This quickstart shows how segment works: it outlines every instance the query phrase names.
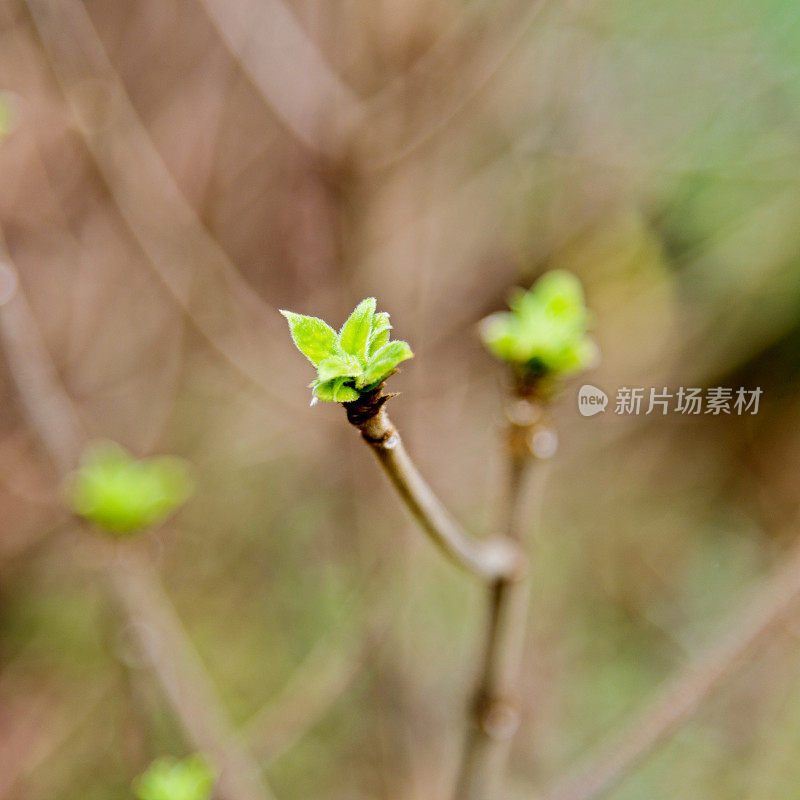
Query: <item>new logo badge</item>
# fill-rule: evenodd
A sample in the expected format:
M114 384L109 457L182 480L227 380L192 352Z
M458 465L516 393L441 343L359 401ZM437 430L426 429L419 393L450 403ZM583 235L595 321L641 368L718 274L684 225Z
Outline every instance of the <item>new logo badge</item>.
M600 389L590 384L585 384L579 389L578 396L578 410L582 416L589 417L605 411L608 401L608 396Z

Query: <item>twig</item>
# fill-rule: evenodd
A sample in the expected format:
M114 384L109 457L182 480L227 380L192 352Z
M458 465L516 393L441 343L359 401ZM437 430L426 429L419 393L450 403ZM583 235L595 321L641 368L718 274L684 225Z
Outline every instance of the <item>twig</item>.
M14 789L19 787L20 782L42 767L89 720L98 707L107 700L110 693L111 681L105 680L92 687L86 695L80 697L80 707L75 709L64 707L59 709L61 713L54 719L48 721L47 736L41 743L34 746L21 758L17 758L13 764L3 763L3 772L0 778L0 800L6 800ZM29 719L33 710L27 707L26 715ZM15 742L20 738L15 734Z
M438 499L412 462L396 429L386 414L384 404L389 397L380 395L380 390L366 399L345 404L350 422L361 431L362 438L373 450L403 500L426 533L447 558L459 567L488 582L492 582L500 578L512 578L523 571L523 557L516 544L503 537L485 541L476 540L464 531Z
M487 631L477 688L473 700L471 724L456 784L455 800L493 800L498 797L512 739L518 729L520 717L519 703L515 695L524 644L531 582L525 574L517 578L505 576L498 577L490 586ZM499 530L511 541L521 542L523 532L522 513L524 489L536 449L537 436L543 435L548 446L537 451L543 457L549 457L554 451L554 434L548 430L541 405L522 393L510 407L507 446L508 470L506 496L500 508ZM542 487L546 474L546 463L538 460L535 464L538 481L537 507L542 497Z
M601 797L622 780L666 739L673 734L695 714L701 704L768 632L786 616L800 600L800 543L789 552L786 562L764 581L734 617L730 628L697 659L658 692L654 699L621 732L599 747L597 753L588 757L584 766L543 793L540 800L590 800Z
M45 51L86 148L106 183L122 217L143 253L156 278L208 345L240 375L286 413L297 414L297 408L276 392L262 365L264 330L276 322L277 315L244 279L217 241L211 236L174 179L152 141L111 62L83 4L77 0L25 0Z
M114 590L127 618L131 621L131 628L189 737L197 747L222 768L221 790L229 800L266 800L270 795L260 782L260 767L251 754L243 745L232 727L196 650L148 561L135 547L123 546L106 552L109 576Z
M450 101L445 105L442 113L400 148L368 166L373 170L382 171L393 168L400 162L415 154L437 138L442 133L447 130L454 120L466 110L487 88L506 64L515 51L521 44L547 5L548 0L529 1L523 4L524 12L521 19L511 22L512 30L502 34L503 41L496 51L489 54L486 64L481 64L474 79L463 92L446 91L442 94Z
M271 794L259 779L259 766L247 749L240 743L227 722L222 704L198 655L149 563L137 551L119 548L106 563L111 585L144 649L168 699L193 745L213 758L221 772L220 793L227 800L270 800ZM0 333L11 372L30 419L61 475L75 465L83 448L85 435L73 405L60 383L22 289L18 287L15 294L0 310ZM0 238L0 256L5 249Z
M285 4L276 0L200 0L230 49L266 100L300 142L317 154L335 157L341 145L341 135L351 133L356 124L363 121L365 110L359 98L331 68Z
M312 651L281 691L279 695L262 708L246 726L244 732L251 747L268 766L288 751L321 721L353 682L365 664L366 649L363 644L351 645L342 652L340 642L336 648L326 641L324 646Z
M471 726L457 784L455 800L492 800L505 767L510 741L519 725L519 710L513 697L525 634L529 588L520 533L520 513L524 482L532 454L537 452L533 437L542 431L553 442L553 434L546 430L541 406L527 387L519 386L511 414L508 438L509 474L507 496L502 506L499 534L494 540L482 542L472 538L463 530L439 501L416 469L384 407L387 397L378 389L371 395L345 405L349 421L361 431L362 438L370 445L404 501L432 540L451 561L487 582L489 590L489 612L487 636L472 713ZM540 455L552 455L540 448Z
M368 647L362 636L356 636L356 623L360 621L359 609L370 609L370 618L381 605L380 598L386 593L388 577L380 564L365 583L351 592L338 615L339 620L312 648L279 692L266 703L243 727L244 736L265 765L271 764L294 746L313 726L319 722L353 682L367 661ZM369 626L370 644L376 639L381 640L385 626L383 621Z
M38 433L57 471L62 475L76 466L84 438L81 424L74 406L69 401L63 391L50 391L51 387L59 386L58 376L54 365L50 359L26 298L19 285L13 297L0 310L0 327L6 358L22 402ZM5 248L0 234L0 259Z

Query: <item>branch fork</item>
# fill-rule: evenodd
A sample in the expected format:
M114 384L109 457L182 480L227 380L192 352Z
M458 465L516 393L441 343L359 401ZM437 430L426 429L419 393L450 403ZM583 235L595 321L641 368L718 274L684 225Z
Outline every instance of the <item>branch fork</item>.
M487 629L476 689L470 711L471 724L454 795L455 800L493 800L504 772L510 743L520 724L521 716L518 700L514 694L524 641L529 593L528 562L521 540L519 518L520 499L528 466L535 457L546 458L554 453L556 438L547 424L545 411L546 399L535 384L521 383L514 388L512 401L506 409L508 424L506 447L508 462L508 488L496 535L488 540L474 539L460 526L441 503L417 470L406 451L399 433L387 415L385 405L392 395L383 395L382 386L352 402L344 403L348 419L373 451L409 509L434 543L451 561L482 580L489 590Z
M475 539L466 532L442 504L415 467L406 450L399 433L386 413L385 404L394 395L384 395L380 385L371 393L353 402L344 403L349 422L360 431L362 438L371 448L411 512L434 543L451 562L486 582L491 582L500 579L514 581L521 579L526 571L526 560L521 548L507 537L499 536L485 540Z

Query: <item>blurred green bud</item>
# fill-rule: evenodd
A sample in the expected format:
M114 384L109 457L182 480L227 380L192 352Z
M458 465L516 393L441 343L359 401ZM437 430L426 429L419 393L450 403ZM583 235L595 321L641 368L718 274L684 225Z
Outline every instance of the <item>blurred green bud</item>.
M77 470L71 475L68 484L69 501L74 512L106 532L117 535L130 534L158 524L184 503L192 495L193 487L187 463L180 458L169 456L162 456L144 460L135 460L125 449L113 442L99 442L90 447Z
M509 302L511 311L492 314L481 322L480 331L484 344L497 357L515 367L524 377L535 378L542 377L555 378L567 376L583 370L595 363L598 357L596 344L586 335L589 319L579 278L566 271L556 270L544 274L528 291L518 289L513 292Z
M209 800L211 795L216 777L212 767L202 755L194 755L182 760L166 757L154 761L149 767L134 783L134 793L139 800Z
M0 92L0 141L10 133L14 126L15 121L15 117L12 99L12 96L4 92Z
M351 402L370 392L395 372L402 361L414 358L410 346L405 341L389 341L391 326L388 312L376 313L376 298L367 298L358 305L338 333L320 319L286 311L280 311L288 321L291 335L296 346L317 369L317 379L310 384L313 396L312 404L318 400L341 402Z

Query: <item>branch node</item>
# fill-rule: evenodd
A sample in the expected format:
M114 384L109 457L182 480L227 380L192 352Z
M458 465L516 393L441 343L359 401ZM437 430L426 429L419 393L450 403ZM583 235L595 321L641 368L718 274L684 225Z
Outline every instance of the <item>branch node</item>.
M538 427L530 430L527 439L528 448L531 454L538 459L545 460L554 456L558 448L558 435L552 428L546 427Z
M380 385L372 392L344 405L349 422L360 431L362 439L370 446L412 513L435 543L453 562L489 583L499 580L513 581L525 572L525 560L519 556L520 547L507 537L502 536L490 541L473 540L452 517L434 494L417 470L406 452L400 435L385 412L384 404L392 395L382 395Z
M492 697L481 693L476 700L474 711L476 721L482 732L493 741L502 742L512 739L520 726L520 715L517 703L510 697L496 696Z
M364 433L363 426L380 412L386 402L397 394L382 394L383 384L379 384L372 392L362 395L356 400L349 402L342 403L346 411L348 421L356 427L362 429L362 434Z
M529 565L529 558L522 548L517 542L502 534L498 534L484 543L486 561L503 580L514 584L527 576Z

